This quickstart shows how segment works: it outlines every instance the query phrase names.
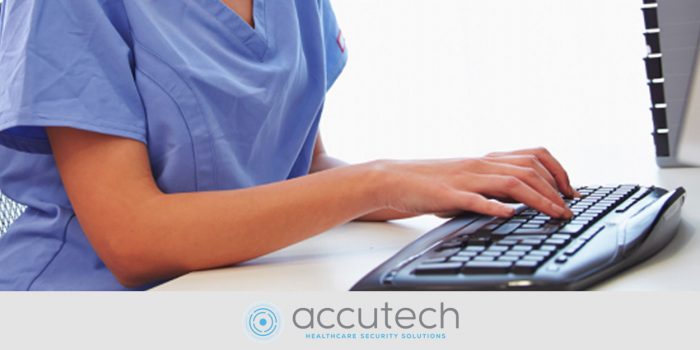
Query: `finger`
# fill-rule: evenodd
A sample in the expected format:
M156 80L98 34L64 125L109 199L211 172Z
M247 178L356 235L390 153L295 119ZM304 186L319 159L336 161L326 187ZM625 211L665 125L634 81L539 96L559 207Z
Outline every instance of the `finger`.
M507 218L513 216L516 210L512 207L495 200L490 200L479 194L470 192L459 191L454 194L459 207L465 210L475 212L486 215L501 217Z
M558 191L558 187L556 181L552 175L543 165L536 156L532 155L504 155L500 156L487 156L487 159L497 162L501 162L519 166L531 168L538 172L538 174L544 178L554 189Z
M512 198L550 216L558 218L567 218L572 216L571 212L566 208L557 204L545 196L538 192L516 177L500 175L477 175L474 179L475 185L482 187L476 192L499 196L504 196Z
M535 169L505 163L501 163L490 161L485 161L483 166L477 168L477 172L482 171L484 175L493 174L512 176L516 177L527 184L530 187L560 206L565 206L565 203L559 194L556 188L551 186Z
M490 159L502 159L519 164L527 164L527 158L534 158L545 171L547 174L546 178L553 184L553 186L566 195L571 197L573 189L574 196L580 196L569 183L568 175L560 164L546 149L542 149L544 154L540 155L538 149L527 149L523 150L520 150L508 152L497 152L489 153L486 157ZM519 160L509 160L510 157ZM521 157L525 157L525 159L519 159ZM553 175L557 176L556 180Z
M560 163L546 148L536 148L534 149L527 149L513 152L513 154L530 154L535 155L554 177L557 183L559 190L567 196L572 197L576 196L576 191L570 183L569 176Z
M451 218L456 216L460 214L462 212L460 211L448 211L444 212L438 212L434 214L436 216L442 218Z

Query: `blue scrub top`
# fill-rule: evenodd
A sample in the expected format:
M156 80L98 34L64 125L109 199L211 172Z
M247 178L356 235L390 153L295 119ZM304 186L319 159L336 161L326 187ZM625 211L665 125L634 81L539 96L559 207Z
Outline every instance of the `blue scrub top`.
M0 191L29 208L0 239L0 290L124 290L90 246L65 193L43 128L47 126L64 126L138 140L147 146L154 177L161 190L168 193L238 189L307 175L325 95L346 63L345 45L328 0L254 0L254 29L219 0L144 1L140 0L79 1L69 0L5 0L0 17Z

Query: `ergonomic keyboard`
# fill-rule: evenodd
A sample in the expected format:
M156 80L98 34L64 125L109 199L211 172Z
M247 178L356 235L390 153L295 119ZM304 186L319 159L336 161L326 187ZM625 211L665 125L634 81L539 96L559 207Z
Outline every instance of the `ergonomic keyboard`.
M573 290L584 289L648 258L663 248L673 238L680 220L680 210L686 197L683 187L670 192L658 187L644 187L636 185L592 186L579 188L580 198L564 199L574 215L571 219L556 219L523 205L516 206L516 214L510 218L498 218L469 213L457 217L420 237L367 275L354 286L352 290Z

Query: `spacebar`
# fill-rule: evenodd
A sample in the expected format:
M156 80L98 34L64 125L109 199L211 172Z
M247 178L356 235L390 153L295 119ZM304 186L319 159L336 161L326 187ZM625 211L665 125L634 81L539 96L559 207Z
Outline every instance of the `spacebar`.
M452 262L450 263L432 263L422 264L417 267L414 271L415 274L456 274L459 270L462 265L461 263Z
M512 233L515 235L547 235L555 233L560 227L553 225L547 225L539 228L521 228L517 229Z
M466 263L462 269L462 273L471 274L486 273L484 274L503 273L508 272L512 264L511 262L505 261L481 262L475 261L471 261Z

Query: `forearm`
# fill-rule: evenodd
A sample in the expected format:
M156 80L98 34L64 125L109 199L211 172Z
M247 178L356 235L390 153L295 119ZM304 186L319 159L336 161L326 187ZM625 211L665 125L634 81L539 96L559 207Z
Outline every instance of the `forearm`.
M545 149L526 150L524 157L511 154L473 159L404 162L382 161L348 167L331 158L321 159L322 147L316 147L312 174L291 180L238 190L169 194L162 193L154 179L147 147L138 141L68 128L55 127L47 130L55 160L73 209L90 243L102 260L123 285L136 286L195 270L235 264L287 246L357 217L374 220L403 213L441 213L467 210L500 217L513 216L513 208L486 197L511 198L524 203L553 217L570 218L556 187L575 195L564 170Z
M290 245L379 208L376 198L377 181L366 165L340 168L295 179L241 190L171 194L157 194L134 205L133 212L137 213L128 225L134 229L112 240L111 245L121 252L112 266L124 270L125 283L135 285L154 280L174 276L191 271L229 265L257 257Z
M372 222L393 220L412 217L416 214L403 213L395 210L387 209L381 209L368 213L357 218L358 221L372 221ZM324 153L316 155L310 169L310 173L312 174L327 170L348 166L348 164L336 158L331 157Z

